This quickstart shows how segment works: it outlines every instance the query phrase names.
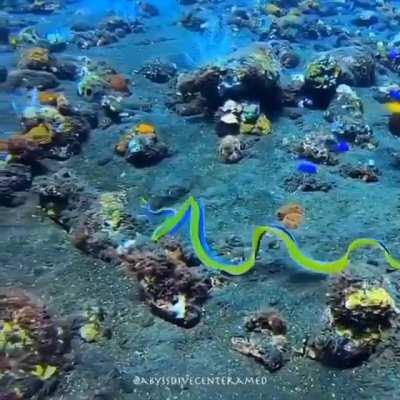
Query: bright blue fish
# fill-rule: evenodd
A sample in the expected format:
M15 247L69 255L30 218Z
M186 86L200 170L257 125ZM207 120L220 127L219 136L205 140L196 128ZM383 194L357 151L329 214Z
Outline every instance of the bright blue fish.
M349 144L345 141L340 141L336 143L333 150L337 153L344 153L349 151L350 149L350 148Z
M400 58L400 54L399 50L395 49L391 49L388 53L387 56L391 61L395 61L399 59Z
M396 101L400 101L400 89L392 89L389 91L389 95L391 99Z
M318 172L317 165L311 162L307 161L300 161L297 166L297 171L308 174L315 174Z

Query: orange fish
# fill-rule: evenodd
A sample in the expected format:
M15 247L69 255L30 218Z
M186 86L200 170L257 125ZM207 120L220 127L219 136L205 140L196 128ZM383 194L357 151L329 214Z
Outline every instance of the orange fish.
M277 217L283 224L286 228L291 229L298 229L303 220L305 212L303 208L299 205L295 203L292 203L281 207L277 212Z

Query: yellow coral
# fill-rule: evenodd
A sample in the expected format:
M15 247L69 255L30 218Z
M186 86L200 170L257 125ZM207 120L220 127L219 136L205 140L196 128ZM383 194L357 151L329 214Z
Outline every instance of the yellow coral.
M49 379L54 376L57 372L58 371L57 367L50 365L45 365L37 364L39 365L35 365L31 375L33 375L40 379L44 381Z
M30 49L24 54L24 58L28 64L34 62L43 65L49 65L50 61L50 57L49 50L44 48L39 47L35 47L35 48Z
M119 228L124 218L124 214L125 202L126 198L124 193L114 192L108 192L102 194L100 198L101 209L101 213L107 225L108 225L114 230Z
M89 343L96 342L100 341L103 337L103 335L101 329L100 324L96 322L88 322L80 328L79 333L82 339L85 341Z
M361 308L389 308L393 309L395 306L395 302L389 294L384 288L373 288L371 289L367 289L365 290L361 289L349 295L346 300L345 307L350 310Z
M380 340L382 335L381 332L370 330L368 330L364 332L362 332L355 330L350 329L350 328L339 325L335 327L335 329L336 333L341 336L344 337L348 338L355 339L359 342L364 344L365 345L369 343L375 343Z
M32 340L27 331L23 328L17 323L13 321L0 321L0 350L6 352L11 350L23 348L32 344Z
M269 119L263 114L261 114L257 120L255 127L255 128L256 133L263 135L267 135L271 133L272 133L272 125Z
M248 123L241 123L240 128L240 133L245 134L266 135L271 134L272 132L272 125L270 121L265 115L266 114L261 114L258 118L256 122L254 124Z
M252 134L255 125L251 123L241 123L240 126L240 133L243 134Z
M139 123L135 128L135 133L143 135L154 134L156 133L156 129L154 125L146 123Z
M278 17L282 16L283 14L283 13L282 9L278 6L274 4L268 3L265 7L265 13L268 15L272 15Z
M51 130L48 125L44 124L41 124L29 130L25 135L24 133L23 137L29 142L31 142L36 145L46 145L52 143L53 139L53 134Z

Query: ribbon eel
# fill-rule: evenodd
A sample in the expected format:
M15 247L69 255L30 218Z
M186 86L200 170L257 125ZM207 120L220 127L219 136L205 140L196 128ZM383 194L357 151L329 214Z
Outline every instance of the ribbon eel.
M320 261L309 257L302 252L291 233L282 227L273 225L258 226L254 229L252 234L250 255L243 262L235 263L225 260L213 252L207 244L205 225L205 209L201 202L191 196L176 210L170 208L166 209L154 210L146 203L143 207L148 215L164 217L164 221L156 228L152 235L152 240L157 242L166 235L174 233L189 221L190 238L195 254L204 266L233 275L242 275L254 267L263 237L267 234L271 235L282 241L285 246L289 256L296 264L309 271L325 274L333 274L340 273L348 267L351 253L358 249L365 247L373 247L381 249L388 264L395 269L400 269L400 260L393 257L385 244L380 241L369 238L357 238L349 244L343 256L333 261Z

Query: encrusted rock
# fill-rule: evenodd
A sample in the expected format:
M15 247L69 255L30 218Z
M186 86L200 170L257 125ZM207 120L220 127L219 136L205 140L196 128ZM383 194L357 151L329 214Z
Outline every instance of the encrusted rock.
M134 273L141 284L147 299L155 314L173 323L186 328L190 328L197 324L201 317L201 311L200 306L208 298L208 293L211 287L211 282L197 274L189 268L187 260L180 246L174 242L165 242L164 248L156 252L135 252L125 256L125 263L128 273Z
M388 292L383 288L379 282L368 282L342 275L333 282L332 287L328 295L328 301L330 316L330 324L319 334L307 342L306 355L327 365L339 368L353 368L368 360L371 355L376 351L378 344L388 338L397 313L394 301Z
M58 86L58 81L54 74L46 71L40 71L24 69L16 70L9 72L7 81L3 84L11 90L19 88L27 88L31 89L36 88L40 90L52 89Z
M28 294L20 290L4 289L0 291L0 340L2 350L0 354L0 399L19 399L42 398L46 394L50 394L56 387L60 375L68 365L66 361L65 354L68 347L69 336L67 331L48 311L45 306Z

